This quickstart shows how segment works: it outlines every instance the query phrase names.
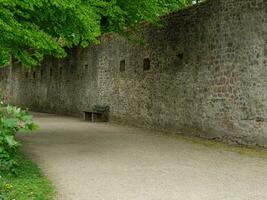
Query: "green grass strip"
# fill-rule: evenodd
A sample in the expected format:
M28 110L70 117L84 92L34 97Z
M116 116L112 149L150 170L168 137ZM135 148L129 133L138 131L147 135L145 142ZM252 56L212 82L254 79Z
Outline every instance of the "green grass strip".
M5 173L0 173L0 200L50 200L54 199L55 192L52 185L46 177L42 173L39 167L31 161L24 156L21 153L18 157L18 164L19 166L17 170L17 176Z

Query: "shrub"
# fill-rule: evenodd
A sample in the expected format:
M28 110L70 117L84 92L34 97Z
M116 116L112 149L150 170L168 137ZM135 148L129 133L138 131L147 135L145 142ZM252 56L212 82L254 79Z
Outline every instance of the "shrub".
M20 142L16 138L16 134L19 132L24 133L28 133L36 129L37 129L37 125L33 123L31 115L26 111L16 107L8 105L6 107L1 99L0 103L0 171L5 171L13 173L17 172L16 171L17 162L16 160L17 154L20 146ZM2 96L0 93L0 100Z

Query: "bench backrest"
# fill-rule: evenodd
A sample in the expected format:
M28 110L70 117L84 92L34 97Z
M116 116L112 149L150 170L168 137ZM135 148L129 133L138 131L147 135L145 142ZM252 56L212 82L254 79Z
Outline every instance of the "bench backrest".
M104 106L96 105L93 107L93 111L95 112L99 112L104 113L111 111L110 110L109 106Z

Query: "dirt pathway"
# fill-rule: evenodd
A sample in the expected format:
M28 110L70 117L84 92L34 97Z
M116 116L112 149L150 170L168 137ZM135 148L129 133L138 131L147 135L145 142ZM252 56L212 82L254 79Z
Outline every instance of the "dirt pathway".
M36 114L35 119L42 128L37 134L30 136L20 136L24 144L24 151L35 160L54 183L58 192L57 200L267 200L267 159L254 156L244 155L229 151L224 148L216 148L191 142L180 137L166 136L147 130L100 123L88 123L74 118L43 114Z

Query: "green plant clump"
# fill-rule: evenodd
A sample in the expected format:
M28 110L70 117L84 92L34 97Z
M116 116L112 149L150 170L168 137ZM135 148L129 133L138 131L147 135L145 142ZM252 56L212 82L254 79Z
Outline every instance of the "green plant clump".
M16 173L16 168L18 165L16 157L20 144L16 139L17 132L28 133L36 129L37 129L37 125L33 123L32 117L28 112L16 107L12 106L4 106L3 100L0 103L0 172Z
M17 169L17 174L15 177L13 174L1 173L0 171L0 200L53 200L55 195L55 190L54 192L53 186L41 172L37 165L27 159L23 155L19 154L16 156L17 164L19 165Z

